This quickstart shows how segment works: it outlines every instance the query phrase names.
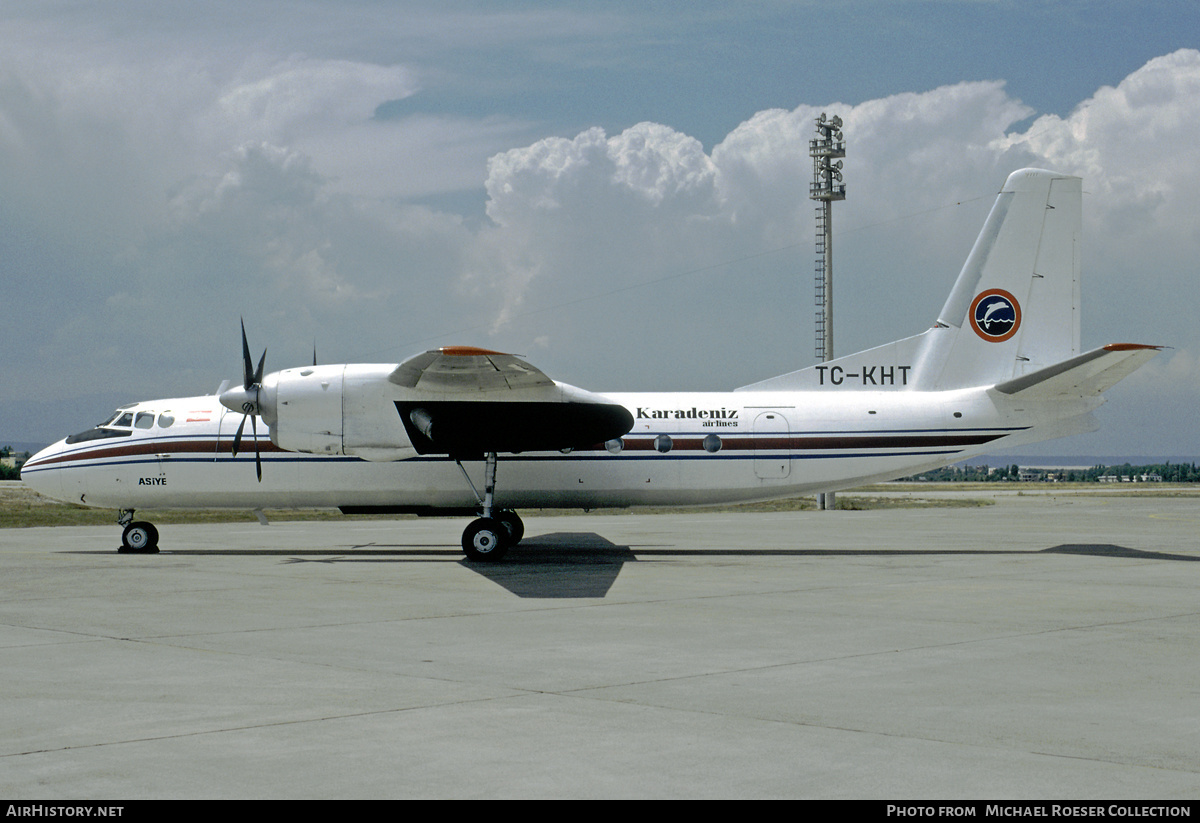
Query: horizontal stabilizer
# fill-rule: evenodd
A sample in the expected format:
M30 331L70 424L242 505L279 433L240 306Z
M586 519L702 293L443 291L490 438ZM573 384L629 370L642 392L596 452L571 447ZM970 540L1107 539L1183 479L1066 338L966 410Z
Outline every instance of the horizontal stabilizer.
M1137 344L1110 344L1010 380L999 383L993 388L1001 393L1033 399L1051 399L1057 397L1076 397L1098 395L1131 373L1159 352L1162 347Z

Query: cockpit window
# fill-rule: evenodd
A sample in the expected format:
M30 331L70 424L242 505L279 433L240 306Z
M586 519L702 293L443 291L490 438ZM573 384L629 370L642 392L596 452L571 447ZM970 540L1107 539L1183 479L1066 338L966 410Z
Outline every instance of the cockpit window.
M127 429L118 429L106 427L98 427L66 437L66 443L70 444L108 438L121 437L127 437L131 435L131 430Z
M136 428L143 429L148 429L153 427L155 416L153 412L139 412L136 416L134 424Z
M91 429L66 437L66 443L71 444L109 438L130 436L132 431L128 428L133 425L133 416L131 412L125 412L119 409L102 422ZM123 426L123 429L112 428L115 426Z

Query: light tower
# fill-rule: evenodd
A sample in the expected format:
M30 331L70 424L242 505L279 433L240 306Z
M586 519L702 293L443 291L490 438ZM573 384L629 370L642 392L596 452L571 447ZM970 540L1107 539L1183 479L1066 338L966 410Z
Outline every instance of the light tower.
M842 182L842 160L845 156L845 145L841 129L843 122L837 115L830 119L823 113L816 120L817 137L810 140L810 155L813 160L813 180L810 186L810 199L818 201L816 209L816 261L815 270L816 338L815 355L818 362L833 360L832 261L832 201L845 199L845 186ZM835 509L834 493L818 494L818 506L822 509Z

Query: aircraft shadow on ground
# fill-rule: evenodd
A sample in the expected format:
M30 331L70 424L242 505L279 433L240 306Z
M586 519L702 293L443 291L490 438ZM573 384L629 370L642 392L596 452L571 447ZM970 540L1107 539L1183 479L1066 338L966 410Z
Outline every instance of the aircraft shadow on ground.
M1200 561L1200 555L1188 555L1173 553L1139 550L1111 544L1064 544L1042 550L1042 553L1050 553L1122 558L1144 560L1167 560L1192 562Z
M659 545L619 545L594 532L560 532L528 537L499 563L470 562L448 544L362 544L345 547L352 553L337 554L329 550L261 549L248 548L164 550L163 555L194 556L278 556L286 563L334 563L455 562L523 598L604 598L626 562L653 562L656 558L689 557L826 557L1061 554L1141 560L1198 561L1200 556L1133 549L1113 544L1063 544L1033 552L1021 549L870 549L866 548L822 549L803 548L791 549L690 549Z

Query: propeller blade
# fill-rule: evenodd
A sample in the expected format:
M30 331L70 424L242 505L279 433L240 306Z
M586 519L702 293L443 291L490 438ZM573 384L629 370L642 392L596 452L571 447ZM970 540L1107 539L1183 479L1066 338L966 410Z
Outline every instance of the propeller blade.
M257 436L256 418L251 416L252 427L253 431L255 446L255 458L257 479L261 484L262 478L262 469L260 455L259 443Z
M258 386L261 384L263 377L263 372L267 350L265 348L253 376L253 385Z
M253 379L253 362L250 355L246 333L244 325L244 318L241 322L243 357L243 388L248 390L255 381Z
M238 453L246 419L248 415L244 415L242 420L236 432L233 442L231 456L236 457Z

